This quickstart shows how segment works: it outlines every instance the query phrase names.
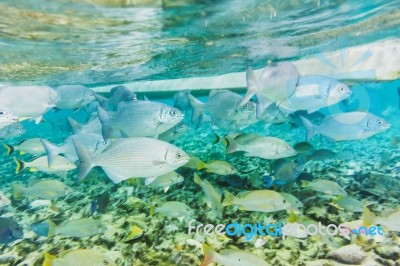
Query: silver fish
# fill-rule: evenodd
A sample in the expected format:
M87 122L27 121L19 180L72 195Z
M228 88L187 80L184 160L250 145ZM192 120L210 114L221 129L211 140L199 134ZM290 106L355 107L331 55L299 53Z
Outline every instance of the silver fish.
M310 75L299 78L296 88L293 94L285 100L279 104L279 109L286 114L301 110L307 110L309 114L316 111L319 109L330 106L350 97L352 93L347 85L336 80L322 76L314 76Z
M0 129L4 128L18 121L19 116L17 115L10 109L9 108L0 106Z
M147 185L151 187L158 187L163 188L164 192L167 192L172 185L179 183L184 181L184 179L181 175L174 171L175 172L168 173L164 175L160 176L159 176L155 179L150 178L145 180L145 185Z
M77 153L79 157L80 162L79 175L79 180L85 177L93 167L100 166L111 180L115 183L119 183L124 180L134 177L155 177L166 174L175 170L189 161L189 156L182 150L173 145L166 142L150 138L140 137L134 138L119 139L114 141L100 154L90 153L80 142L73 141Z
M254 134L242 134L234 138L229 136L225 137L225 140L227 144L227 154L239 151L244 151L246 156L253 157L257 157L265 159L278 159L292 156L297 154L296 150L293 149L289 144L282 140L278 138L272 137L267 137L261 136Z
M55 107L59 99L59 94L55 90L50 87L46 86L5 86L0 88L0 105L8 108L15 114L21 118L33 118L37 124L41 121L43 114L47 112L50 108Z
M46 152L44 148L40 138L31 138L33 139L28 139L19 143L18 145L12 145L4 144L7 149L7 155L11 155L14 151L18 150L20 151L20 155L22 155L26 153L36 156L38 156L42 155Z
M171 142L179 138L185 134L190 128L191 127L187 124L182 122L177 125L164 132L158 136L158 139L168 142Z
M110 94L109 98L106 98L98 94L95 95L96 99L100 104L101 107L106 110L113 110L117 109L119 103L122 102L128 102L137 101L137 95L125 86L124 85L120 85L115 87L114 87L110 90Z
M364 139L370 137L387 129L390 128L390 124L383 119L373 114L359 111L343 113L328 116L326 117L319 126L313 125L310 121L303 117L301 117L303 123L307 131L306 138L309 140L318 133L336 141Z
M184 217L188 217L192 215L193 214L193 210L188 206L184 203L176 201L169 201L164 203L159 207L155 208L155 213L160 213L166 216L173 218L183 219Z
M91 102L95 100L94 94L92 90L84 86L80 85L63 85L55 88L55 89L59 95L60 99L56 102L56 107L60 109L78 109L89 104Z
M78 134L74 134L66 139L63 145L57 146L42 138L42 143L47 153L48 157L48 164L50 167L53 163L54 159L57 155L62 154L71 161L74 162L78 160L78 156L77 155L73 144L73 140L78 141L83 144L91 151L95 151L98 146L98 143L104 141L102 136L94 133L82 133Z
M81 218L83 219L78 219L64 222L60 225L56 225L49 221L49 236L56 235L61 235L71 237L83 238L92 236L103 232L107 229L99 220L95 220L90 218Z
M294 64L289 62L279 62L279 63L266 66L259 79L257 79L252 69L249 67L246 74L247 84L247 93L239 104L239 106L242 106L249 102L254 95L257 97L257 104L256 108L257 112L257 117L260 118L264 115L266 109L272 104L279 104L291 96L294 92L300 76L298 71Z
M207 244L203 243L204 258L201 266L205 266L213 263L217 263L224 266L269 266L270 264L265 261L261 258L254 254L250 252L236 249L225 249L218 253L210 247Z
M40 180L33 183L28 187L24 187L19 184L13 184L13 192L14 198L19 198L24 195L31 197L44 199L51 200L66 196L72 192L72 189L65 184L57 180L45 179L47 180Z
M74 134L85 133L90 133L101 134L102 130L102 126L97 114L96 114L94 118L90 119L89 120L86 124L81 124L69 117L67 119L70 125L73 130Z
M26 168L30 168L30 172L40 171L51 174L55 174L62 177L66 176L67 172L76 169L76 165L72 162L66 158L61 156L54 156L52 165L49 168L48 164L48 160L47 156L43 156L36 158L30 162L25 162L14 158L17 166L16 170L16 174L17 174Z
M110 138L111 130L119 130L124 135L128 137L154 137L166 131L179 123L183 119L184 115L178 109L162 103L149 101L135 101L137 102L125 103L121 102L118 107L117 112L110 118L108 113L100 107L98 107L98 112L99 118L103 126L103 135L104 139Z
M193 108L192 122L194 122L203 115L204 111L211 115L212 118L227 120L232 121L236 121L245 120L255 112L255 104L252 102L248 102L242 106L239 106L239 104L242 100L243 97L239 94L232 92L228 90L211 90L208 97L207 103L203 103L190 94L188 96L190 102Z
M0 129L0 139L7 139L17 137L23 135L25 132L26 134L26 129L24 127L21 123L14 123L4 128Z

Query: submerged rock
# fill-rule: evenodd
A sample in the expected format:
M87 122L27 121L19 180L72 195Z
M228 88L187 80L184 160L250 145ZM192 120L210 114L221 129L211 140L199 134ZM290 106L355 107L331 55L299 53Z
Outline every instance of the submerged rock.
M361 247L355 244L353 244L349 245L343 246L335 250L328 254L328 256L340 262L351 264L361 264L363 260L367 257L367 254L363 251Z

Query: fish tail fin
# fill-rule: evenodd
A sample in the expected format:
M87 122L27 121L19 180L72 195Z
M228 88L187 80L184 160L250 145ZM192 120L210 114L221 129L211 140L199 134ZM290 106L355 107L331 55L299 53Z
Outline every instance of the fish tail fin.
M224 138L224 143L226 143L225 149L226 147L226 153L228 154L233 153L237 151L238 151L238 146L236 142L235 142L233 138L227 136L225 137Z
M188 99L193 109L192 118L192 123L194 123L203 113L203 107L204 103L203 103L194 97L193 95L189 94L188 95Z
M363 225L368 227L375 224L376 217L375 214L370 211L367 207L364 207L363 210Z
M51 253L45 252L44 255L44 260L42 265L45 266L52 266L53 263L52 262L56 257L56 256L49 254Z
M229 206L234 204L234 201L236 197L231 193L227 191L224 190L224 199L222 203L222 206Z
M13 197L16 199L21 197L25 194L26 188L23 186L19 184L14 184L12 185L13 191Z
M48 162L48 166L51 167L57 155L61 154L60 147L59 147L53 144L45 139L41 139L42 144L44 148L47 153Z
M107 109L109 105L109 100L106 98L97 93L94 94L97 101L100 105L103 108Z
M201 184L202 181L200 177L197 173L194 173L194 182L197 184Z
M275 179L273 179L275 178L269 175L265 175L264 178L266 188L270 188L272 185Z
M76 134L80 133L82 129L82 125L75 120L70 117L67 117L68 122L72 129L74 133L75 134Z
M54 236L57 225L52 221L50 220L45 221L48 223L49 228L48 233L48 237Z
M199 162L197 166L197 170L199 170L204 169L204 168L206 164L207 163L202 162L204 161L199 161Z
M204 257L202 262L200 266L206 266L211 263L215 262L215 258L217 253L209 246L207 244L203 243L202 244L203 251L204 253Z
M213 139L212 144L216 144L220 142L221 141L221 137L218 135L214 133L213 132L214 137L214 141Z
M288 221L289 223L293 223L297 222L298 218L296 214L291 210L289 214Z
M317 134L316 130L315 129L315 125L314 125L307 119L302 116L300 116L302 122L306 129L306 137L307 141L308 141Z
M257 119L261 119L264 115L266 113L266 109L273 103L264 95L259 93L256 93L257 102L256 109L256 115Z
M25 170L25 162L22 162L24 161L18 159L15 157L14 156L14 160L16 164L16 169L15 174L19 174L24 168Z
M111 128L109 124L110 119L108 114L102 107L98 106L97 109L98 116L100 121L102 125L102 133L103 137L105 140L110 138Z
M7 156L11 155L14 151L14 147L12 145L4 144L4 145L7 150L7 154L6 152Z
M308 186L309 184L309 182L304 180L301 180L301 187L304 188Z
M203 113L202 113L199 118L198 121L197 126L196 124L196 129L199 129L207 120L207 118L205 114Z
M74 140L73 139L73 144L74 146L80 162L79 169L78 179L81 180L87 175L94 166L92 162L92 158L89 151L80 143Z
M258 82L256 78L255 74L251 67L248 66L247 68L246 75L247 86L247 90L245 95L239 104L239 108L249 102L252 97L256 94L259 89Z

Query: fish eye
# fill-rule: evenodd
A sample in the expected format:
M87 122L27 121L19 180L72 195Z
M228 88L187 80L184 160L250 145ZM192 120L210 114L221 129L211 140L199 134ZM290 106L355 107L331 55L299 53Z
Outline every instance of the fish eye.
M378 120L377 123L380 127L383 123L383 121L382 120Z
M108 260L104 260L103 263L104 265L108 265L109 264Z
M0 116L3 116L5 113L6 112L0 111Z
M181 159L183 156L183 154L179 153L177 153L176 156L177 159Z
M0 200L2 200L2 196L0 196Z
M249 109L250 107L250 106L247 102L244 106L244 109Z
M174 110L170 110L170 112L169 112L171 116L175 116L176 115L176 111Z

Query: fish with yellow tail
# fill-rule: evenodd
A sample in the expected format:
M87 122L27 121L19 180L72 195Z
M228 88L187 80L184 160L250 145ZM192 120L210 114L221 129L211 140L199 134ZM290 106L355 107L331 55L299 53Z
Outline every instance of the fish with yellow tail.
M220 175L226 175L237 174L238 171L229 163L225 161L218 160L214 160L207 163L200 161L197 167L197 170L200 170L204 169L209 173L214 173Z
M199 185L200 185L206 195L206 199L211 208L214 215L219 218L222 218L222 211L221 198L222 198L221 194L209 181L205 180L201 180L201 179L198 174L194 173L194 182Z
M291 205L282 195L275 191L271 190L258 190L254 191L246 191L238 194L238 196L235 196L227 191L225 191L225 197L222 206L239 205L239 209L249 211L268 212L272 212L284 210L291 208Z
M97 250L82 249L78 250L62 251L57 257L46 252L44 255L44 259L43 266L101 266L105 265L110 266L114 266L118 265L114 262L106 255L102 252Z
M384 215L380 216L377 216L373 213L366 207L364 207L363 212L363 225L369 227L369 226L378 224L382 226L385 230L396 232L400 232L400 210L393 210Z
M204 254L204 258L200 266L206 266L212 263L217 263L226 266L266 266L271 265L265 261L261 258L249 252L240 250L228 249L223 250L221 253L218 253L209 246L204 243L202 245Z

